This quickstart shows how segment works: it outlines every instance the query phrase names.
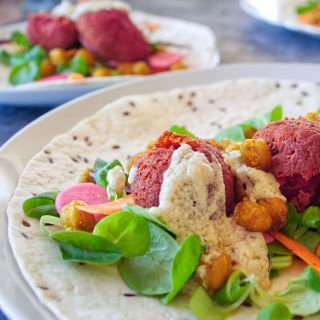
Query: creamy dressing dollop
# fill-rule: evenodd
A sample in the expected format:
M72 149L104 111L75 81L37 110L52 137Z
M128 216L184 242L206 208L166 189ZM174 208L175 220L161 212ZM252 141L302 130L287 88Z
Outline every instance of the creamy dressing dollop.
M109 170L107 174L107 180L110 188L114 190L117 194L121 194L125 188L126 179L125 174L123 170L120 166L115 166L115 167Z
M159 206L150 209L152 213L161 217L175 232L180 241L192 234L200 235L205 247L205 252L202 258L204 264L212 258L224 253L228 255L233 263L233 268L240 270L247 275L253 274L258 278L261 285L266 288L270 283L268 270L269 266L267 246L261 233L250 232L235 223L233 219L226 216L225 199L225 189L221 166L217 160L210 163L202 153L193 151L189 145L183 144L173 153L169 168L165 171L159 198ZM199 267L198 272L201 276L204 267Z

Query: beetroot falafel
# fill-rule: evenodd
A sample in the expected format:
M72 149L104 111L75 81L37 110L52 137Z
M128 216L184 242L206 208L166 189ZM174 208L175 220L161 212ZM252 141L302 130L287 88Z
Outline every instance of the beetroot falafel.
M65 17L51 15L47 13L40 13L38 14L30 14L28 18L27 31L27 35L30 41L34 45L40 45L46 49L46 50L50 50L56 48L66 49L72 46L76 42L77 38L77 33L76 28L74 22L69 19Z
M170 164L173 152L183 144L187 144L195 151L201 152L205 155L209 162L218 161L221 167L225 186L226 204L227 213L230 213L234 207L233 198L234 200L233 178L231 170L228 165L224 162L221 151L206 140L189 138L188 136L176 134L168 131L165 131L158 139L155 143L153 149L139 157L135 161L133 166L136 168L135 178L131 186L131 192L136 203L141 206L147 208L159 205L159 197L163 180L163 174L168 168Z
M320 194L320 123L300 118L298 119L287 119L271 123L265 127L257 131L254 137L264 139L271 151L272 157L271 171L280 185L280 190L295 206L300 211L304 210L308 205L319 202Z
M127 13L123 11L114 9L112 10L100 10L96 12L91 12L83 14L77 19L76 24L79 34L80 41L84 47L96 55L97 58L106 63L111 60L122 62L132 62L146 59L151 53L151 48L141 32L138 29L131 21Z

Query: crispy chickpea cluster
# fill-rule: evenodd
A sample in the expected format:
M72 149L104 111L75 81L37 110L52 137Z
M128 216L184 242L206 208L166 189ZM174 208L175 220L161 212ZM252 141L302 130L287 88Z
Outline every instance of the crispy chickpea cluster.
M232 271L232 264L230 259L226 254L221 254L221 255L210 260L209 263L206 263L205 268L204 276L202 280L204 286L207 290L209 294L212 294L223 286L227 280Z
M85 203L81 201L73 201L63 207L60 216L60 220L62 224L62 225L65 229L74 230L80 230L90 232L92 231L96 223L96 221L93 215L89 213L77 209L78 204L79 205L85 205Z
M264 232L270 229L279 230L285 223L288 210L285 202L281 198L264 199L257 202L251 201L247 198L245 198L240 202L236 206L234 213L235 222L243 227L247 230L253 232Z
M241 158L244 163L248 166L252 167L266 171L270 168L271 164L271 153L268 146L263 139L247 139L240 145Z
M93 177L89 174L93 172L93 169L92 168L88 168L84 170L81 174L79 178L79 182L81 183L85 183L90 182L94 183L94 181Z
M305 119L316 122L320 122L320 115L316 112L311 112L307 113L304 117Z

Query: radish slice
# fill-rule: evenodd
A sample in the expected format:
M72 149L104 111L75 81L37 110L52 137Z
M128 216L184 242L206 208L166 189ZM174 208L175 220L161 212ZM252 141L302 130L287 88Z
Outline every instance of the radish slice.
M107 193L105 189L93 183L80 183L75 185L60 192L59 193L56 199L55 205L58 212L60 214L63 207L67 204L75 200L80 200L84 202L89 205L93 205L106 203L108 200Z
M63 74L58 74L50 76L45 77L40 79L40 80L37 81L39 82L44 82L48 81L63 80L68 79L68 74L65 74L61 73Z
M153 69L160 70L164 70L168 69L173 65L180 62L185 56L185 54L181 52L158 52L148 57L148 62L151 68Z
M263 232L263 236L265 240L266 243L268 244L274 241L276 239L268 232Z

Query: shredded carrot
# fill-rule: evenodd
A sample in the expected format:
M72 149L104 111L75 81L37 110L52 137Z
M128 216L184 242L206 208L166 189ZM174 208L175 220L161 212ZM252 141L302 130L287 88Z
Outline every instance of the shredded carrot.
M86 205L84 206L78 205L77 208L78 209L85 212L93 214L99 214L108 215L122 210L123 205L127 204L131 204L134 205L135 203L131 194L121 198L117 200L102 204L96 205Z
M269 231L270 234L287 248L294 254L300 258L309 265L313 267L316 271L320 272L320 258L310 251L305 247L293 239L288 237L282 233L277 231Z
M145 23L143 26L143 28L150 31L154 31L160 28L161 26L161 24L159 23Z

